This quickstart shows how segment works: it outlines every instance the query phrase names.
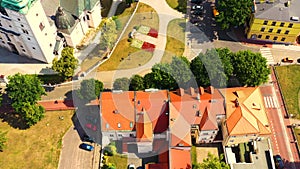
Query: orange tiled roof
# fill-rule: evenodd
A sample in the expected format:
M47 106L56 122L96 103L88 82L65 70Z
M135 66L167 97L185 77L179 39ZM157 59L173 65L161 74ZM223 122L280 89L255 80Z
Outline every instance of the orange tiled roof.
M134 107L133 103L134 93L132 92L126 92L118 93L106 92L102 92L101 94L100 101L101 105L100 106L100 110L102 114L102 129L103 131L112 130L133 130L134 124L135 126Z
M172 148L170 150L170 169L192 169L191 158L191 156L190 149Z
M138 141L152 141L153 139L152 121L150 119L146 110L144 110L136 116L138 116L138 119L136 123L136 137Z
M252 134L256 133L261 134L270 134L269 122L267 117L262 98L260 91L258 87L250 87L246 88L242 87L232 88L220 89L220 91L225 98L226 106L226 122L227 128L229 135L235 135Z
M200 124L200 130L217 130L218 128L216 117L216 115L212 113L206 108L203 114Z

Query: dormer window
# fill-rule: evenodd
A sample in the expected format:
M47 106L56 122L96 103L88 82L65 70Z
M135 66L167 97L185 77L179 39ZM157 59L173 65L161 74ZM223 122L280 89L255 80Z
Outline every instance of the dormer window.
M106 124L106 128L108 129L109 128L109 124L107 122Z
M130 128L133 128L133 122L130 122Z
M121 123L119 123L117 124L118 128L121 128Z

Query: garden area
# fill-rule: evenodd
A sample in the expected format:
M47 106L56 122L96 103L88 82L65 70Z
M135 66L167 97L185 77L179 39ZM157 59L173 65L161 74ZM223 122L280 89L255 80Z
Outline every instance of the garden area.
M4 148L3 152L0 152L0 168L37 168L50 169L57 168L58 166L59 159L62 146L62 137L72 124L71 118L73 115L73 111L54 111L52 112L46 112L44 118L40 122L26 130L22 130L13 128L5 122L0 121L0 131L6 132L7 141ZM0 113L2 120L6 113L2 109ZM63 120L58 117L64 116Z
M133 17L124 33L111 56L106 62L100 65L97 71L104 71L120 69L125 69L134 68L146 64L152 57L153 53L152 53L155 47L150 43L146 43L138 40L132 39L131 40L129 36L135 27L139 33L143 34L148 30L146 35L153 36L157 36L156 33L157 32L159 23L158 16L154 9L147 5L140 2L136 13ZM123 22L123 20L119 15L118 18L121 22L123 26L127 22ZM145 49L147 50L140 50Z
M104 146L103 153L104 155L102 163L104 165L100 168L107 169L116 169L127 168L127 155L119 154L117 152L116 144L115 142L111 142L110 144L105 147Z
M300 107L299 109L300 101L300 66L298 65L291 65L287 66L283 66L275 67L276 72L278 76L278 80L281 87L281 89L288 111L289 114L294 114L298 118L300 118Z
M184 52L185 48L185 31L186 23L184 19L175 19L170 22L167 29L167 39L166 48L164 54L162 58L161 63L169 63L172 61L172 57L175 56L182 56Z

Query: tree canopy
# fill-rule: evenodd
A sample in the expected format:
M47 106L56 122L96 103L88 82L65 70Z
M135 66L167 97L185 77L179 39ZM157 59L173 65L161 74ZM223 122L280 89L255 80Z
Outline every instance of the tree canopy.
M78 91L79 97L88 101L88 102L95 99L99 97L101 91L103 91L103 83L101 81L93 79L89 79L87 80L83 80L80 84L80 89Z
M226 55L227 48L223 49L215 50L216 49L207 50L205 54L201 53L195 58L192 60L191 65L191 69L194 75L197 82L198 86L208 86L212 85L216 87L224 87L227 85L228 77L226 73L227 72L228 74L232 73L232 66L228 56L224 56ZM221 54L222 56L219 55Z
M190 69L190 62L186 59L188 58L184 57L180 56L182 57L173 57L170 65L171 71L171 75L174 79L179 87L184 88L186 88L188 84L192 77L192 73Z
M127 91L129 90L130 80L128 78L124 77L123 78L119 78L114 81L113 85L113 89L116 90L120 90Z
M194 167L193 165L193 169L230 169L229 165L227 164L223 161L222 162L223 158L223 154L220 155L220 157L217 157L213 155L210 153L208 153L208 158L204 159L202 163L198 164L197 163Z
M6 146L5 147L5 143L7 142L7 137L6 136L7 132L0 131L0 152L2 152Z
M254 53L248 50L244 51L240 51L236 53L232 59L232 63L234 68L234 73L237 78L241 84L241 85L246 86L258 86L268 81L268 75L270 74L270 70L267 66L267 62L266 58L262 57L260 53Z
M110 51L112 47L113 47L115 42L117 38L117 26L115 21L111 18L104 20L104 27L103 25L101 33L100 42L102 47L106 48L107 51Z
M219 0L218 3L217 10L219 11L219 15L216 17L216 21L221 24L221 28L223 29L227 29L231 27L232 26L240 26L244 24L250 18L252 11L253 4L253 0Z
M57 72L66 80L74 75L76 69L78 65L78 61L74 56L74 49L70 47L66 47L62 50L60 59L55 58L53 61L52 69Z
M13 75L8 77L9 81L6 90L10 99L12 100L12 106L16 112L20 114L21 118L25 121L28 126L32 126L33 125L37 122L42 119L44 113L44 109L40 106L37 105L37 100L41 100L41 96L46 94L45 89L41 86L41 82L37 76L35 75L22 75L18 73L18 74Z
M131 77L130 82L129 90L137 91L139 90L143 90L145 89L144 85L144 81L142 76L138 75L135 75Z

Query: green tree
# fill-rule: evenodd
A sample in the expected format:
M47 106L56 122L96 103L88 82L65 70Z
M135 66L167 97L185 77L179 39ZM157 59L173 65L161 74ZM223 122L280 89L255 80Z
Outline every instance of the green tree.
M143 78L144 84L145 89L153 88L157 88L157 86L155 82L155 76L154 78L155 74L153 72L149 72L151 73L147 73Z
M145 89L144 86L144 81L142 76L138 75L133 75L135 76L132 76L130 80L130 84L129 89L132 90L136 91L140 90L144 90Z
M172 76L171 74L172 70L170 64L165 63L161 63L159 64L155 64L152 68L152 74L153 80L155 84L155 87L161 89L166 89L173 90L177 88L179 88L178 87L175 80Z
M188 58L184 57L180 56L182 57L174 57L172 58L172 62L170 63L171 73L172 76L176 81L179 87L184 88L186 88L188 83L191 79L192 75L192 73L190 69L190 62L186 59Z
M6 136L7 132L4 132L0 131L0 152L2 152L6 146L7 138Z
M102 28L101 34L100 41L102 48L106 49L109 52L114 45L115 42L117 38L117 26L115 21L111 18L104 20L104 26Z
M74 56L74 49L70 47L66 47L62 50L61 54L61 58L57 60L57 58L56 57L53 61L52 69L57 72L66 80L74 75L76 69L78 65L78 61Z
M93 79L89 79L87 80L83 80L80 85L80 89L78 90L78 94L81 99L86 99L88 102L95 99L99 97L101 91L102 93L103 89L103 83L101 81Z
M204 159L203 162L198 165L196 165L196 166L192 168L195 169L230 169L229 165L222 161L224 157L223 158L223 154L220 155L220 157L217 157L213 155L210 153L208 153L208 158Z
M8 77L9 81L6 90L10 99L12 100L12 106L16 112L20 114L21 118L30 126L34 124L40 120L43 116L44 110L42 107L36 105L38 100L41 100L41 96L46 94L44 89L41 85L41 81L39 79L36 75L22 75L19 73L16 74Z
M262 57L260 53L254 53L248 50L244 51L240 51L236 53L232 59L232 63L234 68L234 73L237 78L242 85L245 86L258 86L263 83L267 82L268 78L269 73L270 75L270 70L267 65L267 61L266 58Z
M232 52L227 48L216 48L216 50L222 62L224 71L227 77L227 81L229 77L233 75L233 66L231 62L231 58L234 57L234 53Z
M113 85L113 89L118 90L128 91L129 90L130 80L128 78L124 77L123 78L119 78L114 81Z
M253 4L253 0L219 0L217 8L219 12L219 14L216 18L216 21L221 24L221 28L223 29L227 29L231 27L232 26L240 26L246 23L251 16Z
M220 57L218 53L215 49L210 49L212 50L207 50L205 54L200 53L197 57L193 59L190 65L192 71L199 86L207 86L211 85L217 87L225 87L229 78L226 75L222 61L222 57ZM228 70L228 73L230 73L230 70ZM223 58L226 59L226 57Z

